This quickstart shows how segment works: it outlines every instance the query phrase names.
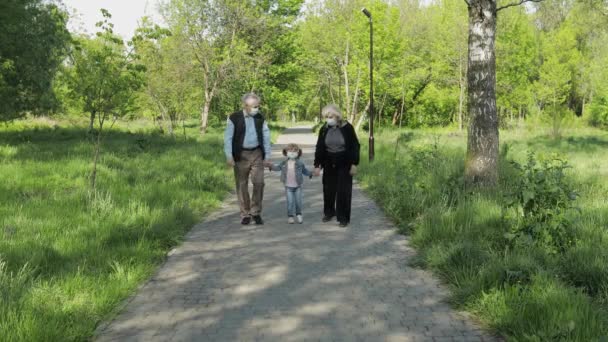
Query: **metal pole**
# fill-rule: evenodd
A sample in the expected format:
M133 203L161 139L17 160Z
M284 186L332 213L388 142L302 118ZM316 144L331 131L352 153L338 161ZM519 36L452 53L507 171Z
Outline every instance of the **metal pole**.
M370 116L369 123L369 160L370 162L374 160L375 153L374 152L374 103L373 80L373 25L372 16L370 12L365 8L363 8L362 11L369 19L370 29L370 51L369 56L370 72L370 107L369 112Z

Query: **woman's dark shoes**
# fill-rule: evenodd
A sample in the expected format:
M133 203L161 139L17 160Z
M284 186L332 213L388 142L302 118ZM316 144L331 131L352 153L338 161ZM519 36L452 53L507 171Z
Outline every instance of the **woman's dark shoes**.
M249 225L251 221L251 217L247 216L248 217L243 217L241 221L241 224L244 225Z
M348 226L348 222L341 222L339 223L339 227L340 227L344 228Z
M256 215L252 217L254 218L253 219L256 225L263 225L264 223L261 217L262 216Z
M333 216L325 216L322 218L322 222L328 222L332 220L333 218Z

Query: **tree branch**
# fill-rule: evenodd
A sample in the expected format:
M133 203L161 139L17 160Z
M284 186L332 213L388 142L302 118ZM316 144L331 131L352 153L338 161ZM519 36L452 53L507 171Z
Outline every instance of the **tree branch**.
M519 6L523 4L528 2L532 2L539 3L543 1L544 0L519 0L519 1L502 6L497 8L496 11L497 12L504 9L511 7Z

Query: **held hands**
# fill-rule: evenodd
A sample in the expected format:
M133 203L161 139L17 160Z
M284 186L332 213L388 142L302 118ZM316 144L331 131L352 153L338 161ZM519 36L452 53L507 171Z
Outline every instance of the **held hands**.
M321 169L318 167L316 167L313 172L313 175L317 177L320 176L321 172Z
M355 176L357 173L357 166L355 165L351 165L351 167L349 173L351 176Z

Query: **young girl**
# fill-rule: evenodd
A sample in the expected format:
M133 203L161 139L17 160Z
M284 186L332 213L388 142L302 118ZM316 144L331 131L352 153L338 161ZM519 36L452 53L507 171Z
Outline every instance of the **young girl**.
M302 192L303 176L307 176L312 179L312 172L308 170L304 164L300 159L302 152L298 145L292 143L287 145L287 147L283 149L283 155L287 157L287 159L278 164L274 164L268 168L272 171L281 171L280 181L285 185L287 201L288 223L291 224L295 223L294 216L299 224L303 223L302 210Z

